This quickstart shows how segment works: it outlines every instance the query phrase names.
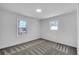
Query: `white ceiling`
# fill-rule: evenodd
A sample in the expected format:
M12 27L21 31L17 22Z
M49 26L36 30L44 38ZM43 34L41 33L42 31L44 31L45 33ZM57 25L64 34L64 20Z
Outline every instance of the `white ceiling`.
M77 7L77 4L71 3L33 3L35 4L31 3L2 3L1 5L0 3L0 8L2 8L6 10L7 10L21 14L27 16L36 18L41 19L55 16L66 13L71 12L76 10L77 9L76 5ZM37 13L36 10L38 8L42 9L42 13Z

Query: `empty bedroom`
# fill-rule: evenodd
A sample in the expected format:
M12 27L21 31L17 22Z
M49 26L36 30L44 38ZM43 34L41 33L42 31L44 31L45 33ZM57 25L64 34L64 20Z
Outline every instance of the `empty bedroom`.
M0 3L0 55L77 55L77 25L77 11L78 13L77 9L78 4L76 3Z

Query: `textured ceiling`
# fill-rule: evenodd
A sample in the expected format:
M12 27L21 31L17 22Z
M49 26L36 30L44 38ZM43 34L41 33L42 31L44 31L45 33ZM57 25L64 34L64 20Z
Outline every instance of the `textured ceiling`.
M35 4L31 3L33 4L29 3L2 3L1 5L0 3L0 8L14 12L27 16L36 18L41 19L42 19L55 16L59 15L70 12L75 11L77 7L76 8L77 4L71 3L33 3ZM42 12L41 13L37 13L36 10L38 8L42 9Z

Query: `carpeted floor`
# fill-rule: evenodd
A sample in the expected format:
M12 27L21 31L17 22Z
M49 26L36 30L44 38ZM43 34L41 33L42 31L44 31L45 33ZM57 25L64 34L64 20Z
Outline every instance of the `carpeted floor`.
M39 40L36 40L29 42L18 45L11 47L5 48L0 50L0 54L3 55L76 55L77 53L77 52L76 48L75 48L61 44L53 42L47 40L41 39L37 39Z

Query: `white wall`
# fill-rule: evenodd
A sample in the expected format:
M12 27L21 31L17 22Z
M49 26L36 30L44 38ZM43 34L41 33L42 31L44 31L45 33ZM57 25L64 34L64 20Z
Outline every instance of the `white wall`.
M77 52L79 56L79 5L78 3L77 14Z
M39 35L40 30L39 27L40 25L39 20L33 19L34 18L25 17L25 16L14 13L13 13L3 10L0 9L0 48L2 48L15 45L18 44L30 41L35 39L40 38ZM26 19L28 22L28 30L26 34L20 37L17 37L17 27L16 26L17 22L16 24L17 18L24 19Z
M76 15L76 12L72 12L72 13L65 14L50 18L44 20L40 20L42 21L33 18L27 17L25 17L25 16L10 12L4 10L0 10L0 48L2 48L15 45L18 44L30 41L35 39L42 38L46 39L60 43L75 47L77 46L76 30L76 17L77 19ZM28 30L27 34L24 35L20 37L17 37L17 31L16 27L17 28L16 26L17 22L16 24L17 18L24 19L26 19L28 22ZM60 22L59 26L59 30L57 31L51 31L49 26L49 22L52 20L59 20L59 24Z
M41 37L48 40L60 43L68 45L73 47L77 47L77 39L76 35L77 37L76 33L77 35L76 30L76 23L77 15L76 11L73 11L73 12L61 15L50 18L43 20L41 20ZM59 30L57 31L51 31L50 29L49 22L53 20L58 20L59 22Z

